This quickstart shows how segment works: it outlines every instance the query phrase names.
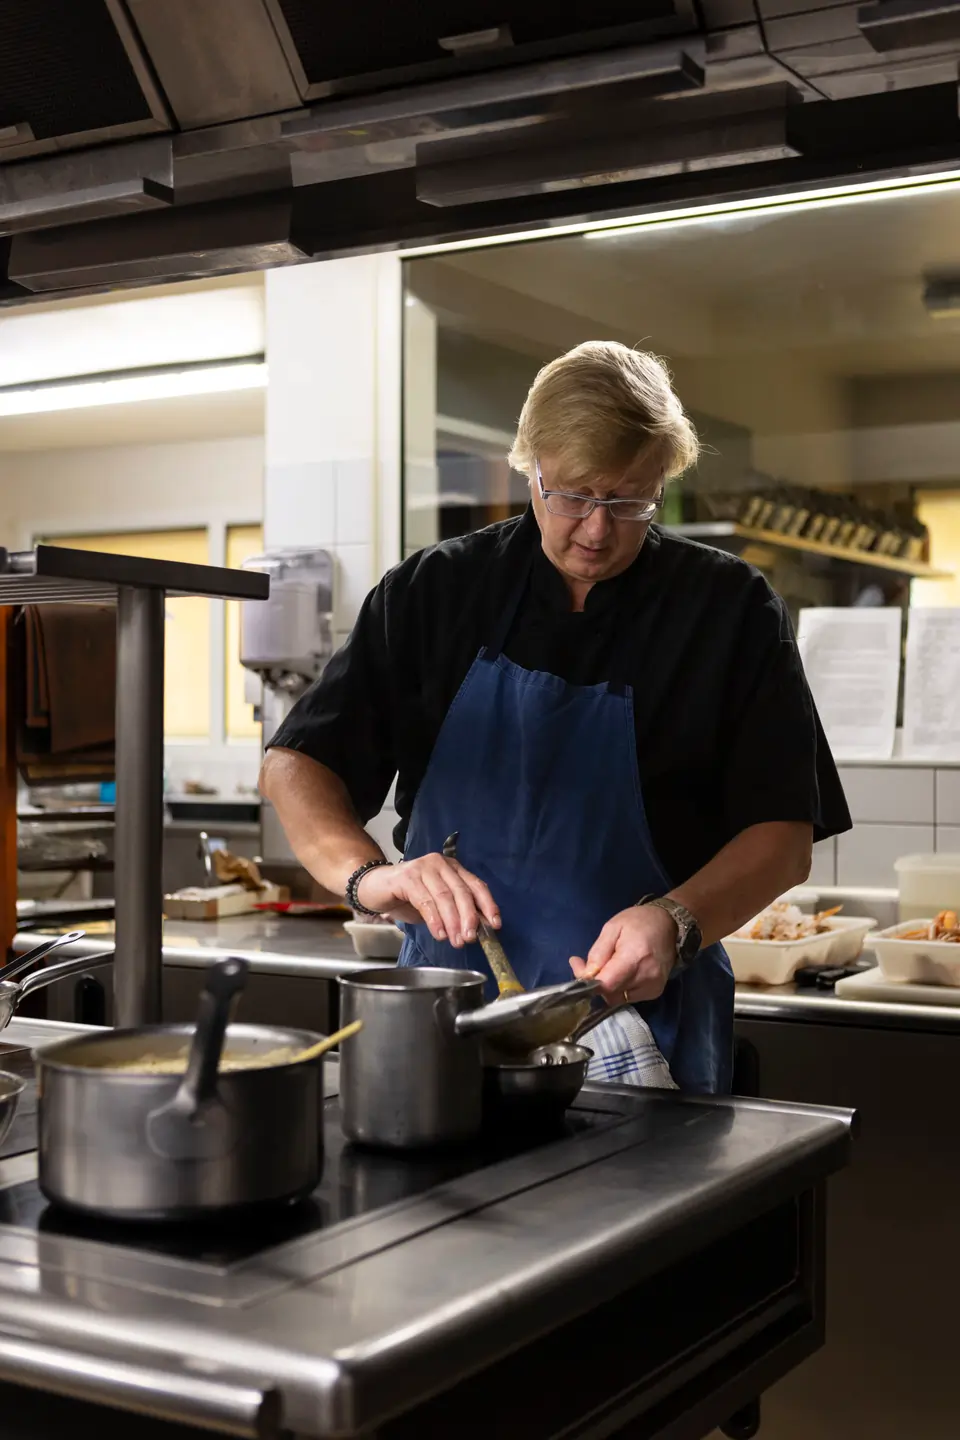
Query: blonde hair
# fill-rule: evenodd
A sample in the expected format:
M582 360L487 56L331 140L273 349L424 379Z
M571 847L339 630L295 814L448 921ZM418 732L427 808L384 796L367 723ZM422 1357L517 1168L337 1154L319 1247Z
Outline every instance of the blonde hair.
M564 459L568 482L622 472L647 449L660 455L665 479L674 478L695 463L700 449L696 432L673 388L667 368L657 356L613 341L592 341L581 344L543 367L533 382L520 415L516 437L508 458L513 469L531 476L538 456L549 455Z

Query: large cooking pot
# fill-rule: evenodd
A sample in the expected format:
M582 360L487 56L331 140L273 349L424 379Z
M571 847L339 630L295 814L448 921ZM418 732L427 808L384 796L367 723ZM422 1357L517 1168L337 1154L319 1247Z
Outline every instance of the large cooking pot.
M457 1036L457 1015L482 1007L485 977L478 972L430 967L390 968L366 970L340 979L342 1024L363 1020L363 1030L344 1051L340 1063L340 1101L342 1128L348 1141L392 1148L420 1148L469 1141L479 1133L482 1117L482 1071L479 1035Z
M210 968L196 1025L139 1027L66 1040L37 1052L39 1185L48 1200L83 1211L126 1220L183 1220L306 1196L318 1184L322 1166L323 1059L285 1062L320 1039L312 1031L227 1023L230 1007L246 979L246 963L233 958ZM171 1064L177 1056L181 1073L152 1072L143 1066ZM257 1068L219 1068L258 1059Z

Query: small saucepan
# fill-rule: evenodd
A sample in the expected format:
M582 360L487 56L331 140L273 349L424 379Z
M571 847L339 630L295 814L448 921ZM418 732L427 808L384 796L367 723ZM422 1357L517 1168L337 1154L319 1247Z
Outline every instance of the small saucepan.
M545 1127L558 1123L582 1089L593 1052L586 1047L568 1042L556 1042L538 1048L521 1058L488 1050L484 1054L483 1083L484 1123L496 1125L504 1124L528 1127Z

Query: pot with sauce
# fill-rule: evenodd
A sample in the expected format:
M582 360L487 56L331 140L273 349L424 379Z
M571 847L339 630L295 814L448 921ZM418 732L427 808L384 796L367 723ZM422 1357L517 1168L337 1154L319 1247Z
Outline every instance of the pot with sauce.
M210 968L196 1026L164 1025L112 1031L66 1040L37 1052L39 1185L47 1200L84 1212L124 1220L187 1220L305 1197L318 1185L322 1167L323 1058L296 1058L321 1037L304 1030L228 1023L230 1009L244 984L247 966L232 958Z

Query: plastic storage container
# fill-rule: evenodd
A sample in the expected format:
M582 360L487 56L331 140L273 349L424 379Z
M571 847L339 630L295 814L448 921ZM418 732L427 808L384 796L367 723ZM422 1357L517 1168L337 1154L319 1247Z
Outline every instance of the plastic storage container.
M889 980L941 986L960 987L960 944L943 941L903 938L903 932L916 928L916 921L903 921L898 925L876 933L871 937L870 944L876 955L880 969Z
M737 983L748 984L782 985L790 982L800 966L828 966L849 964L859 956L866 937L876 924L874 918L834 916L825 921L827 928L823 933L798 940L754 940L735 935L726 938L723 943Z
M379 922L347 921L344 925L344 929L350 937L357 955L363 958L395 959L399 956L403 941L403 933L396 925Z
M895 866L898 878L900 920L928 918L946 909L960 910L960 853L910 854L897 860Z

